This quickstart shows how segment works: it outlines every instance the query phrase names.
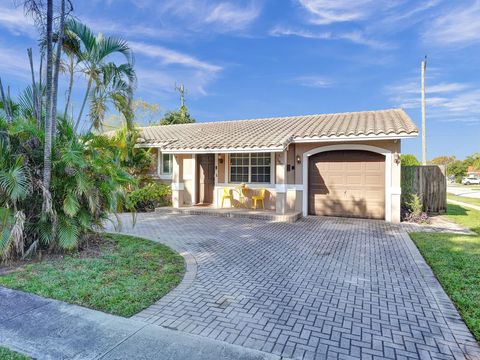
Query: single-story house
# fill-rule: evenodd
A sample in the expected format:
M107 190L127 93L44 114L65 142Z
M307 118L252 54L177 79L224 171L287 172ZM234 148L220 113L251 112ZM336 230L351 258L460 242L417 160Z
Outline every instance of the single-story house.
M418 136L418 129L403 109L384 110L214 122L161 126L142 127L137 147L152 148L156 152L158 161L152 173L159 181L171 183L173 207L211 204L215 207L220 207L224 188L230 189L236 202L240 193L237 188L244 183L252 193L266 188L265 207L282 214L292 211L299 211L305 215L326 215L383 219L394 222L400 222L400 162L401 140Z

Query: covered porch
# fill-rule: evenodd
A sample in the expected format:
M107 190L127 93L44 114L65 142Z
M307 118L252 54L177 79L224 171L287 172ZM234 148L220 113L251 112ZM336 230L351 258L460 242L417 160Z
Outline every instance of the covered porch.
M254 152L230 152L194 153L171 153L172 169L172 199L173 207L177 209L184 208L195 209L195 211L205 211L222 210L222 213L234 214L238 216L247 214L254 215L265 212L271 214L283 215L302 211L296 204L297 195L295 186L287 185L288 172L292 171L293 166L288 165L288 149L283 151L258 150Z

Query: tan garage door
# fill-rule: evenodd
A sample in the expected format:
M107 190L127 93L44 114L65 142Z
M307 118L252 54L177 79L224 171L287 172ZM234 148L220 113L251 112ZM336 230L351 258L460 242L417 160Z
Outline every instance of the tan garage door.
M383 219L385 215L385 159L383 155L367 151L349 150L322 152L309 158L309 214Z

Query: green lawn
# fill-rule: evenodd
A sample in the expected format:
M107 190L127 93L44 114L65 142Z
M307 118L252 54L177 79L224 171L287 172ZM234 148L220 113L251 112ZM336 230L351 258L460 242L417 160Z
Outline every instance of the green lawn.
M179 284L184 274L184 262L181 256L166 246L148 240L116 234L105 234L100 254L88 257L76 255L68 256L58 259L29 264L18 269L14 272L0 277L0 285L84 306L117 315L128 317L147 307L159 299Z
M428 233L411 233L410 235L446 292L455 304L461 315L476 338L480 342L480 212L449 204L447 213L447 217L456 222L475 231L478 235L467 235Z
M459 196L451 194L447 194L447 199L449 199L467 203L480 206L480 198L473 198L461 196Z
M0 359L5 360L29 360L30 358L26 356L12 351L6 348L2 347L0 347Z

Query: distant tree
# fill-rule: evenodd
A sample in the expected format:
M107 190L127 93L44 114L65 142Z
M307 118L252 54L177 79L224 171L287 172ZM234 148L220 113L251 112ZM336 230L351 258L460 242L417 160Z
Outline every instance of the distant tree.
M402 154L401 157L401 165L404 166L416 166L420 165L420 163L414 154Z
M190 123L194 123L195 119L190 116L188 109L185 104L185 89L183 85L175 88L180 92L181 105L179 111L170 111L165 114L163 118L160 122L160 125L184 124Z
M428 163L432 165L441 165L445 166L446 171L447 175L452 175L449 170L449 165L455 161L456 161L456 157L454 156L438 156L429 161Z
M139 98L132 102L133 116L134 127L138 126L151 125L158 124L158 120L160 111L160 106L161 105L150 103ZM125 125L126 121L125 117L122 113L116 112L117 113L110 114L102 124L102 130L108 131L121 128Z
M480 153L478 152L469 156L468 155L464 161L467 167L470 166L474 167L476 169L480 169Z
M170 111L165 114L163 118L160 122L160 125L184 124L190 123L194 123L195 119L191 117L187 109L186 108L183 110L181 109L177 111Z
M455 178L456 182L461 182L462 177L466 176L468 166L470 166L465 162L467 161L456 160L452 162L451 162L448 167L448 173L449 175L453 175Z

